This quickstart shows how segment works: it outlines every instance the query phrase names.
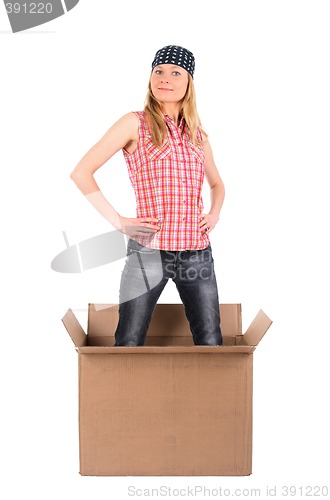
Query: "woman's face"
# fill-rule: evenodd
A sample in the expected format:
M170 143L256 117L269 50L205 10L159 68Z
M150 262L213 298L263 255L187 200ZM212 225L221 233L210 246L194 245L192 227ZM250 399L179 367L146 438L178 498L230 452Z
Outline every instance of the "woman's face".
M152 72L150 81L152 93L157 100L166 103L181 102L186 93L188 85L188 72L184 69L178 66L169 64L163 64L155 67Z

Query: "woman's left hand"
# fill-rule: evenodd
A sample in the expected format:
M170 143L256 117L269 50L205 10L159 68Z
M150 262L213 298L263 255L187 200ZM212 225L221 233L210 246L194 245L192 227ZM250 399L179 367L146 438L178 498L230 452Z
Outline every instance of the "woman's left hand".
M201 214L200 225L199 223L201 233L204 234L208 233L208 234L213 230L217 223L219 219L219 216L211 212L207 214Z

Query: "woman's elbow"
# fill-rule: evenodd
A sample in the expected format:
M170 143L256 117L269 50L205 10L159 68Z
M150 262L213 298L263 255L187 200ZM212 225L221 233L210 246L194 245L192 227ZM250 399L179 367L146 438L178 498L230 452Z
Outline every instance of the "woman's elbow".
M80 166L76 166L70 174L71 181L72 180L77 184L85 177L83 173L79 167Z
M222 180L221 181L221 187L223 195L223 199L225 197L226 191L225 186Z
M79 169L79 167L75 167L75 169L70 173L70 177L71 179L78 188L81 189L85 186L86 182L88 182L88 179L86 178L86 174Z
M224 196L225 196L225 187L222 179L220 178L219 178L216 183L211 187L213 187L220 193Z

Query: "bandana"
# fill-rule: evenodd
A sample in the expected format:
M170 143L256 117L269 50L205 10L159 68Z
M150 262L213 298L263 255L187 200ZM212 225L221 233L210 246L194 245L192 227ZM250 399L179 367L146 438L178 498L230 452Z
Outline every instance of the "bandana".
M164 47L156 52L155 58L152 63L152 71L154 67L163 64L171 64L179 66L186 70L189 74L193 77L195 66L195 59L193 54L188 50L182 47L175 45L170 45Z

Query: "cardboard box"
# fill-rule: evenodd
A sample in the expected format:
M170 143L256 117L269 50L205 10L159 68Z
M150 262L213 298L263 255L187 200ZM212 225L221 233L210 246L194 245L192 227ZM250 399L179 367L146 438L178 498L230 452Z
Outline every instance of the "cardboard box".
M81 475L106 476L238 476L252 474L252 405L253 351L273 321L261 310L243 336L240 304L220 304L223 346L193 346L192 337L182 304L157 304L147 335L146 345L142 347L113 347L115 330L118 318L118 305L104 304L90 304L88 314L88 330L86 334L70 308L62 320L78 351L79 369L79 421L80 471Z

